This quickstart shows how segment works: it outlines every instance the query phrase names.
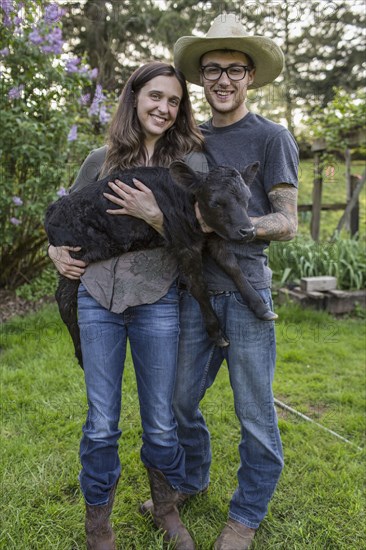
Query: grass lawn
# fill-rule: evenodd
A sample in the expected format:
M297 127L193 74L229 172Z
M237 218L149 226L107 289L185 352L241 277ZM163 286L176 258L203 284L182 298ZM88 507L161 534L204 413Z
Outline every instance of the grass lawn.
M278 358L275 386L276 397L351 441L349 445L311 423L278 408L286 465L267 517L257 533L254 550L270 549L299 550L339 549L356 550L363 548L366 538L362 489L365 471L363 442L365 423L365 322L360 318L336 320L323 313L283 305L278 311L281 318L277 324ZM21 550L82 549L86 546L83 527L84 508L78 485L78 446L86 408L82 372L73 359L71 344L54 306L48 306L36 314L1 325L1 469L2 483L0 548ZM210 550L226 519L229 499L235 487L238 462L237 444L239 435L226 368L223 367L214 385L206 395L203 407L212 435L213 461L209 495L195 498L182 512L184 520L195 538L198 550ZM149 496L146 474L139 458L141 432L133 369L129 359L125 372L120 453L123 469L113 515L119 548L126 550L157 550L162 548L162 536L154 528L150 520L139 515L138 504Z

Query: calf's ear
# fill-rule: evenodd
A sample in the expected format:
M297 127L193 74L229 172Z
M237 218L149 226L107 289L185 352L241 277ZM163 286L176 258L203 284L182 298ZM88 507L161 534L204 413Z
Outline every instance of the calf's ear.
M245 183L249 186L250 186L252 182L253 182L260 165L259 161L257 161L253 163L246 166L243 171L240 172L243 178Z
M176 184L178 185L186 191L191 193L195 193L202 185L204 174L199 174L192 170L185 162L177 160L172 162L169 167L169 171Z

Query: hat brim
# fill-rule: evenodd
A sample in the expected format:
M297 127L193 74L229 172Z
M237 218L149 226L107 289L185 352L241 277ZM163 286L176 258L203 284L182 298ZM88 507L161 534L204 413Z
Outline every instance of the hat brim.
M274 41L268 38L259 36L245 37L220 37L212 38L185 36L178 39L174 47L174 64L184 75L189 82L202 86L200 75L200 61L202 56L211 51L228 49L242 52L249 55L252 59L256 69L254 81L248 88L258 88L274 81L282 71L284 63L284 56L282 50L276 45Z

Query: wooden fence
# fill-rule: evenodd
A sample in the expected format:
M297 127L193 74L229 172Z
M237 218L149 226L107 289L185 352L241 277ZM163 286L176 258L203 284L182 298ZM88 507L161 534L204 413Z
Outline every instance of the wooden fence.
M343 203L322 204L323 178L323 156L327 149L326 143L324 139L316 140L312 145L312 150L314 153L314 174L312 200L312 204L304 204L298 205L298 212L311 211L311 217L310 230L312 239L318 242L320 233L320 221L321 211L326 211L343 210L343 213L335 229L335 233L341 230L341 229L346 222L351 235L355 235L359 229L359 203L358 198L363 186L365 182L365 172L360 181L359 177L352 175L351 170L351 148L356 147L365 142L366 136L366 129L361 129L347 136L347 148L345 152L346 173L345 180L345 189L346 201Z

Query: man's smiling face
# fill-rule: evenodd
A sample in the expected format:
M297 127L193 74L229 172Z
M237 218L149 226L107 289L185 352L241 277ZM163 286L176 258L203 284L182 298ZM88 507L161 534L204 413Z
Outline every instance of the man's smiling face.
M255 68L246 74L242 80L231 80L224 71L216 81L207 80L201 74L201 81L203 85L206 98L212 109L213 117L223 115L229 123L233 123L242 118L247 112L244 102L246 98L248 85L252 83L254 79ZM243 52L218 50L209 52L203 55L201 59L201 66L217 66L223 68L227 68L237 66L246 66L251 65L251 61Z

